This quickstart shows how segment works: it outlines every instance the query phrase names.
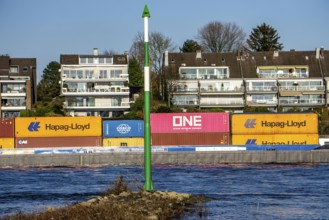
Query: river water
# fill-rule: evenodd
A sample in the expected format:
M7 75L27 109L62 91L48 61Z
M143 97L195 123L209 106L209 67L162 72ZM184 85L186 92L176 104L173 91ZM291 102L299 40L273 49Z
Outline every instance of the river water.
M206 219L329 219L329 164L319 164L317 165L221 165L199 166L154 166L152 172L153 185L156 190L163 190L204 195L215 199L205 204L209 215ZM142 167L113 166L109 167L85 168L48 168L10 169L0 169L0 217L20 211L26 212L39 211L49 206L59 206L89 199L105 191L110 184L120 176L124 176L125 182L133 182L137 180L143 180L144 172ZM181 219L200 219L194 215L186 215ZM139 183L132 183L133 188Z

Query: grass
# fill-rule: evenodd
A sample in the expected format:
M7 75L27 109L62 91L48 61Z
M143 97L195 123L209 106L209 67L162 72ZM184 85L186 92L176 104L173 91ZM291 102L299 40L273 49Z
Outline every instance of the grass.
M102 195L87 201L70 205L60 208L49 208L43 212L39 213L18 213L14 215L6 216L1 220L81 220L105 220L109 219L114 220L154 220L171 219L181 217L184 213L188 213L200 218L207 216L207 210L204 204L205 201L209 201L210 199L203 196L196 196L189 194L180 194L175 192L151 191L144 191L140 185L138 191L134 191L130 189L123 179L123 177L119 177Z

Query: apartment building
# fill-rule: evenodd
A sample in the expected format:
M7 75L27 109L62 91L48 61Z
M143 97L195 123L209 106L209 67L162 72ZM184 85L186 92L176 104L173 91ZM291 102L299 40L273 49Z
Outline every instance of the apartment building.
M130 110L129 93L129 89L128 84L129 80L128 73L128 54L118 55L100 55L96 47L91 55L60 55L61 73L61 95L65 98L64 107L68 115L75 116L92 116L113 117L121 115Z
M164 66L165 74L172 75L172 72L178 74L178 80L171 80L169 91L170 103L179 108L196 107L203 109L218 107L223 109L240 111L247 107L265 107L274 112L279 110L286 111L295 107L305 110L317 107L323 107L328 105L329 95L329 53L322 48L318 48L313 51L280 51L258 52L220 53L201 53L201 50L194 53L171 53L165 52L164 57Z
M1 101L0 106L0 115L2 118L13 117L20 117L20 110L27 110L31 109L33 104L35 104L37 95L36 62L36 58L12 58L7 55L3 56L0 56L0 83L1 93L0 97Z

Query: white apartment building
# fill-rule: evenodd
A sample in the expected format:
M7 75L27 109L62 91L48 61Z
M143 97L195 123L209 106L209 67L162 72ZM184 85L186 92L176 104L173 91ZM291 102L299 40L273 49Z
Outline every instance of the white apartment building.
M95 48L92 55L60 55L61 69L61 95L65 98L64 105L67 115L76 116L90 116L113 117L122 115L130 110L129 92L128 81L129 83L128 66L129 61L128 54L118 55L101 55L98 53L98 49Z

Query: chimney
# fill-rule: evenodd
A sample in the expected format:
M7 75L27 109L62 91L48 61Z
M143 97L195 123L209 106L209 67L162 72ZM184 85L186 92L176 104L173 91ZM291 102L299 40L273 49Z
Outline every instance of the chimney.
M168 55L168 51L166 50L164 54L164 65L165 67L169 65Z
M319 59L320 57L320 48L316 48L316 59Z
M202 57L201 50L197 50L196 52L196 56L197 60L199 57L201 60Z
M93 50L93 54L94 56L98 56L98 48L94 48Z
M279 55L279 51L274 51L273 53L273 57L278 57Z
M324 55L324 48L325 47L321 46L320 51L320 55L323 59Z

